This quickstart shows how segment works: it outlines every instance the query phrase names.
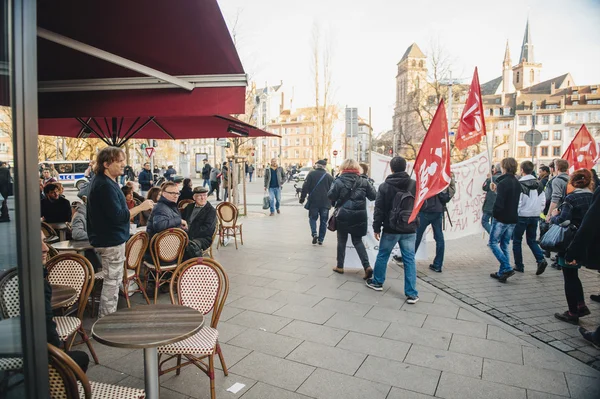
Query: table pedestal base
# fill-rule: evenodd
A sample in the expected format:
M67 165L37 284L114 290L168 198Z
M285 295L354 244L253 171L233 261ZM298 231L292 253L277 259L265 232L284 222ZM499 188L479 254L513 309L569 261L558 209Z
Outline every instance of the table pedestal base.
M146 399L159 399L159 390L158 359L157 347L152 347L150 348L144 348L144 367L145 387Z

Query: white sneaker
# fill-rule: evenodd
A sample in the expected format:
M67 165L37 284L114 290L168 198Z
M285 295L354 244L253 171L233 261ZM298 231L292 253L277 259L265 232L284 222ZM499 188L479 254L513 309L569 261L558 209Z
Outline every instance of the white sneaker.
M409 296L406 301L409 304L414 304L419 301L419 297L417 296Z
M223 245L224 247L228 245L231 240L231 238L230 237L226 237L224 240Z

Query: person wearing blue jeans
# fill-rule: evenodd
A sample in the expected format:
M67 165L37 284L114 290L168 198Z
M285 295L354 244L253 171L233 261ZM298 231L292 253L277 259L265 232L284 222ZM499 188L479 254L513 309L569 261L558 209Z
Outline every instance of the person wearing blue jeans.
M377 290L382 290L382 286L385 282L387 265L392 250L397 243L399 245L404 265L404 294L409 298L418 298L418 292L416 288L415 239L417 234L390 234L384 232L381 236L379 243L379 249L374 268L372 280L371 282L372 286L368 286Z
M522 246L523 234L525 234L527 244L531 250L538 264L545 263L543 252L537 242L537 231L539 216L533 217L523 217L519 216L517 224L515 226L513 234L513 253L515 260L515 270L520 272L524 271L523 257L522 252Z
M501 176L501 167L499 163L491 167L491 173L482 185L482 189L485 193L485 197L484 202L482 208L482 214L481 223L486 232L490 235L491 225L491 220L493 216L493 207L497 196L496 192L490 189L491 184L496 182L497 178Z
M273 158L271 161L270 167L266 169L264 177L264 189L266 193L268 189L270 201L270 216L274 216L275 211L280 214L281 191L283 184L285 181L285 174L282 168L278 164L277 159Z
M311 229L311 233L312 237L318 241L319 245L322 245L327 231L327 224L329 216L329 208L309 208L309 224ZM317 219L319 219L319 228L317 234Z
M490 274L491 277L503 283L515 273L510 264L510 257L508 246L513 235L513 232L518 221L518 209L522 190L521 185L516 176L517 170L517 161L513 158L504 158L501 163L501 169L503 174L490 184L490 190L495 191L497 195L493 208L493 219L490 233L489 244L490 249L500 263L500 267L498 272Z
M424 233L429 225L432 226L434 238L436 243L436 254L433 263L430 267L433 271L441 272L443 264L445 248L445 242L442 228L443 212L425 212L421 211L418 215L419 221L419 226L416 235L415 252L417 251L422 239ZM434 200L438 197L433 197L429 200Z
M492 214L484 211L482 214L481 223L485 231L489 234L491 229L491 226Z
M396 156L390 162L390 167L393 173L388 176L384 182L380 184L376 198L373 219L373 228L375 237L379 242L379 248L373 272L372 278L366 278L366 286L377 291L382 291L386 275L387 264L392 250L397 243L399 245L404 265L404 291L408 304L415 304L419 299L416 283L415 245L417 228L416 221L410 224L406 222L413 209L416 185L406 172L406 159ZM395 204L397 197L400 202Z
M323 160L318 160L314 166L314 170L310 171L307 176L303 185L299 201L302 205L308 196L308 202L304 207L308 209L309 225L311 230L312 244L317 244L322 245L324 240L327 229L327 223L329 216L329 210L331 207L331 202L328 198L328 193L334 180L332 175L328 174L325 168L327 163ZM320 217L320 227L317 234L317 221Z
M279 187L270 187L269 189L270 207L270 211L271 215L273 215L275 211L276 209L278 214L280 212L281 190L281 188Z

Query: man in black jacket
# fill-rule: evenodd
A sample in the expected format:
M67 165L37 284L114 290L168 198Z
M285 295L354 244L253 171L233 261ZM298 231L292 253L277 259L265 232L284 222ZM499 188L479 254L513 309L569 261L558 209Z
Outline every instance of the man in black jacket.
M503 174L497 179L497 183L492 183L490 187L492 190L496 191L497 195L493 210L493 218L489 241L489 246L493 253L500 263L499 271L490 275L493 278L505 283L509 277L515 274L510 264L510 255L508 247L513 234L514 229L518 221L518 208L521 192L521 185L516 176L518 164L514 158L504 158L501 163L501 167Z
M203 187L207 186L211 187L210 180L210 173L212 168L210 164L208 163L208 159L204 159L203 161L204 165L202 169L202 171Z
M484 201L482 208L482 217L481 222L483 227L489 235L491 228L491 222L494 203L496 199L496 192L491 190L490 187L491 183L495 183L498 178L502 175L500 164L497 164L493 166L492 165L491 174L485 181L482 186L482 190L486 193Z
M414 304L419 300L416 284L415 244L416 236L416 225L411 229L409 225L401 226L403 231L396 230L390 226L390 215L394 206L394 201L398 193L406 192L412 194L412 204L408 204L404 212L412 212L416 185L406 172L406 159L396 156L390 162L391 173L379 187L374 209L373 226L375 237L379 242L379 249L373 273L373 277L366 280L366 286L377 291L382 291L382 287L385 280L387 264L393 247L398 243L404 262L404 290L408 304ZM383 226L383 235L380 234Z
M193 198L196 203L187 205L182 213L182 218L186 221L188 228L189 243L185 252L185 259L189 259L195 257L201 257L204 250L208 249L212 244L213 237L216 227L217 217L215 208L207 201L208 197L208 189L204 187L195 187L193 191Z
M60 195L60 190L59 186L53 183L49 183L44 188L45 198L41 202L41 215L46 223L63 223L71 221L72 213L70 203L68 200Z
M315 169L308 174L302 188L302 192L299 201L302 205L308 194L308 201L306 207L309 213L309 224L311 229L312 239L312 244L317 244L322 245L327 229L327 223L329 216L329 211L331 207L331 202L328 198L327 195L333 181L333 176L327 173L326 169L326 161L318 160L314 167ZM320 217L320 223L318 236L316 222Z
M0 222L6 222L10 221L8 208L7 203L8 198L10 194L11 176L8 166L5 162L0 162L0 194L3 198L1 206L0 215Z
M138 177L138 181L140 185L141 189L141 195L146 198L148 191L153 187L154 181L150 167L150 163L146 162L143 166L143 170L139 173Z

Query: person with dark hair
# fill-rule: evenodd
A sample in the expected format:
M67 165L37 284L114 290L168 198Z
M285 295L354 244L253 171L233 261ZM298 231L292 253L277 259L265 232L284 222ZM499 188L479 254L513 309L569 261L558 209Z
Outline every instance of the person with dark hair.
M69 201L60 195L60 189L55 183L50 183L44 186L44 190L45 197L41 202L41 215L45 222L50 223L63 223L71 221L72 213Z
M418 222L408 223L402 217L402 213L410 215L414 204L414 200L416 192L416 184L406 172L406 159L396 156L390 162L391 173L379 187L374 209L373 226L375 237L379 242L379 249L372 277L366 280L367 287L377 291L382 291L385 280L387 265L391 252L395 245L399 245L404 264L404 292L407 298L407 303L414 304L419 300L416 284L415 243Z
M42 185L44 186L49 183L55 183L57 180L52 176L51 171L49 168L45 168L42 172Z
M564 202L560 210L556 209L552 211L551 224L560 224L566 221L570 221L570 225L580 227L592 203L594 185L591 172L586 169L579 169L571 175L569 183L574 187L574 191L565 197ZM564 287L566 298L568 305L568 310L563 313L555 313L555 317L562 321L577 325L580 319L578 318L591 314L585 303L583 288L578 275L578 270L581 265L576 262L571 262L576 255L574 251L577 247L567 251L571 260L570 263L566 261L566 252L558 252L558 263L562 268L564 280Z
M153 187L148 191L146 199L151 200L155 203L157 203L161 195L162 191L160 187Z
M308 199L306 208L308 211L309 222L312 238L312 244L322 245L327 231L327 223L329 216L329 211L331 207L331 203L328 199L327 195L333 182L333 177L327 173L325 160L318 160L314 166L314 170L309 172L303 185L299 201L302 205L308 194ZM317 234L317 220L320 219L320 226Z
M556 159L554 163L556 171L556 176L548 182L550 191L549 205L548 202L548 193L546 193L547 201L547 209L545 209L546 218L546 222L550 223L553 211L561 205L566 195L567 186L569 179L568 171L569 165L568 161L561 159Z
M190 178L185 178L183 181L183 185L181 190L180 191L179 201L186 200L193 200L192 181Z
M482 208L482 215L481 224L488 234L490 233L493 208L495 200L497 195L495 191L491 190L490 187L491 183L495 183L502 174L500 164L497 164L491 167L491 173L488 177L484 182L482 186L482 190L486 193L484 201Z
M513 233L513 253L515 261L515 271L523 273L524 269L522 250L522 244L523 234L526 234L526 241L536 260L537 264L536 276L542 274L545 270L547 266L543 253L537 241L537 231L539 215L543 210L545 203L545 197L544 192L540 190L541 183L532 175L534 168L532 161L525 161L521 163L521 177L519 181L522 190L519 201L518 210L518 220Z
M163 175L167 181L173 181L174 177L174 176L177 173L173 166L173 165L169 164L167 169Z
M0 222L10 222L9 212L7 204L8 198L11 194L11 188L12 180L10 171L7 164L4 162L0 162L0 194L3 198L0 210Z
M141 195L145 197L154 184L152 173L150 169L151 166L149 162L144 163L142 171L138 174L138 181L141 187Z
M493 217L489 240L489 247L494 255L500 263L499 271L489 275L500 282L504 283L516 272L511 268L508 246L512 237L518 218L518 207L520 199L521 190L521 186L515 175L517 171L517 161L513 158L504 158L501 163L501 169L503 173L497 180L497 183L490 184L490 189L495 191L497 194L493 209Z
M210 173L212 168L210 164L208 163L208 159L203 159L203 166L201 174L202 174L203 183L203 187L207 186L211 187L210 182Z
M124 194L115 180L123 174L125 163L125 155L122 149L115 147L105 147L98 153L95 168L95 177L91 180L87 204L87 226L90 243L101 257L104 277L98 316L102 317L116 311L118 302L119 288L123 275L123 263L125 259L125 244L130 236L130 219L143 211L151 209L155 204L151 201L145 201L140 205L128 210Z
M130 181L126 182L125 186L130 187L132 191L132 195L134 199L140 203L144 201L145 197L139 194L138 193L139 183L134 181Z
M596 170L595 169L591 169L592 177L592 179L594 183L594 187L596 188L600 187L600 178L599 178Z
M538 180L540 181L541 185L541 191L545 191L544 190L549 180L550 176L550 170L549 166L541 165L538 171Z
M348 235L351 236L352 243L356 250L365 272L364 279L370 278L373 272L362 238L367 234L368 220L366 205L366 200L375 200L377 194L372 184L361 176L361 171L358 162L352 159L347 159L340 166L341 174L334 181L328 193L328 197L335 205L337 212L336 220L337 232L337 265L332 271L344 274L344 265Z

